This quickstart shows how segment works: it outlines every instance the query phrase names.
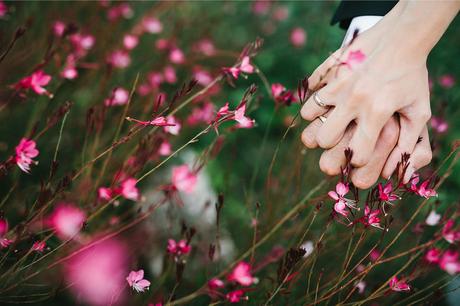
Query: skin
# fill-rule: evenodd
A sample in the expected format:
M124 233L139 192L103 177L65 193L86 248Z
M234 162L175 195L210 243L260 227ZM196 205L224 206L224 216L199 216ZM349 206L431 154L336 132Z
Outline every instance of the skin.
M328 107L317 106L312 97L302 106L301 117L312 122L302 134L302 140L308 148L321 147L325 150L320 160L320 167L323 172L332 175L338 174L344 162L343 149L349 146L353 151L352 165L356 168L352 174L352 181L358 188L367 188L373 185L380 175L386 179L392 175L403 153L411 154L409 168L403 181L408 182L413 173L430 162L432 156L426 124L431 116L428 77L426 62L429 53L440 38L460 8L460 1L400 1L383 19L372 28L358 36L351 45L345 46L335 52L322 64L318 67L309 79L310 88L315 90ZM366 60L350 67L339 63L346 61L349 53L358 49L366 55ZM327 120L323 123L316 118L327 113Z

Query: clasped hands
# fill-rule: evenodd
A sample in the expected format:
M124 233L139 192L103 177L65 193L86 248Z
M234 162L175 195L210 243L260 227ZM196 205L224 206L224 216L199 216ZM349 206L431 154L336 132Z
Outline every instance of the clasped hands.
M415 171L430 163L432 155L426 123L431 117L428 76L426 65L427 54L419 54L405 50L392 43L381 39L378 30L371 29L356 38L353 43L338 50L317 68L309 79L309 88L316 92L305 103L301 110L301 117L311 122L302 133L301 138L305 146L309 148L320 147L324 149L319 162L320 169L328 175L338 175L346 161L344 150L349 147L353 153L351 163L353 167L350 178L355 186L363 189L371 187L378 179L380 175L387 180L392 175L404 153L410 154L409 165L403 179L404 183L408 182Z

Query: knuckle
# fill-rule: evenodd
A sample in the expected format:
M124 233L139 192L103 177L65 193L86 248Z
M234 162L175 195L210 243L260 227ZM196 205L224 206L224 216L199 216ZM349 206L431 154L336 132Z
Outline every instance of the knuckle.
M418 116L417 116L419 120L423 121L424 123L428 121L431 117L431 110L428 108L427 108L419 111Z
M374 183L376 181L364 175L356 175L352 177L352 181L355 186L360 189L367 189L371 187Z
M302 118L305 120L312 121L314 118L313 112L311 110L308 106L308 104L305 104L302 108L300 113Z
M301 140L304 145L308 148L312 149L317 147L317 144L315 140L315 137L311 131L307 128L302 132L301 136Z
M428 165L431 161L433 156L432 151L427 149L420 153L420 154L418 157L418 163L416 163L420 165L420 167L422 167Z
M398 141L399 131L397 124L387 124L382 130L380 137L380 141L386 145L384 146L393 147L394 147Z
M340 172L340 167L336 166L334 166L330 159L323 156L320 158L319 165L319 166L322 172L330 176L334 176L339 174Z
M368 163L369 159L369 157L361 154L354 154L352 158L351 163L354 167L362 167Z

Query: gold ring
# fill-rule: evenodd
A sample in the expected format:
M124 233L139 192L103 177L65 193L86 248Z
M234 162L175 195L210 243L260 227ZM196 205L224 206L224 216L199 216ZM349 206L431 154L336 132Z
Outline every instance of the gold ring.
M318 117L321 122L324 123L326 122L326 117L322 115L321 115Z
M324 102L320 97L318 94L318 92L315 92L313 95L313 99L314 101L318 106L323 108L327 108L327 106Z

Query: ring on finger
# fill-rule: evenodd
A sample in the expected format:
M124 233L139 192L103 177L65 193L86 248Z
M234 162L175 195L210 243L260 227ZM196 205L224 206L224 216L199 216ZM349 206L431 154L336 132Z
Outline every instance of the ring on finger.
M322 115L321 115L318 117L321 122L324 123L326 122L326 117Z
M320 107L325 108L329 107L326 104L321 98L318 93L319 92L315 92L313 95L313 98L314 102Z

